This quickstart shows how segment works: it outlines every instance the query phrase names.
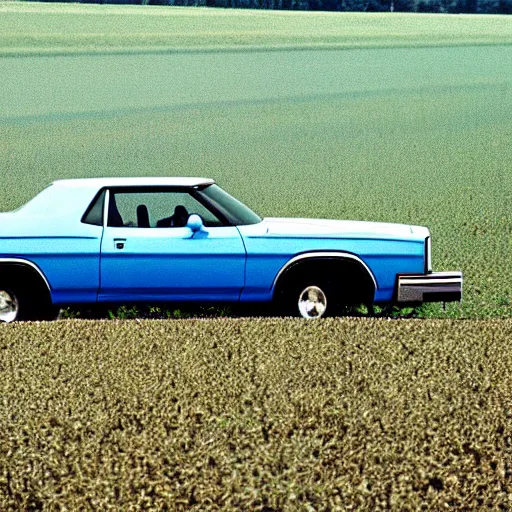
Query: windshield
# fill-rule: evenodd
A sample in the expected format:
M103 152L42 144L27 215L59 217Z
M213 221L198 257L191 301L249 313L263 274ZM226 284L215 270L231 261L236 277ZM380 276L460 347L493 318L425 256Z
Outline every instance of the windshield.
M246 206L216 185L212 184L198 191L199 195L205 197L207 201L223 215L226 217L230 224L235 225L245 225L256 224L262 221L260 217Z

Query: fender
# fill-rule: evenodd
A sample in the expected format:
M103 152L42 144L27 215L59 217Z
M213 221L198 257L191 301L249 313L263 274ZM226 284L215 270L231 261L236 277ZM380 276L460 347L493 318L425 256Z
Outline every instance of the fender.
M320 252L310 252L297 255L290 260L280 269L273 282L272 289L275 289L278 281L285 271L289 269L293 265L298 262L311 259L323 259L327 258L345 260L349 259L358 262L366 271L371 278L374 286L375 291L378 289L375 277L369 267L362 259L355 255L350 253L335 251L324 251Z

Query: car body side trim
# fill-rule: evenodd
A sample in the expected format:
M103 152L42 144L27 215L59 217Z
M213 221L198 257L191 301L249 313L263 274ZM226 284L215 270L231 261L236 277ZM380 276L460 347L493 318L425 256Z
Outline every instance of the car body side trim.
M453 284L460 283L461 280L459 276L458 278L446 279L414 279L400 278L400 285L408 285L423 286L431 284Z
M375 291L378 289L375 277L366 263L360 258L354 254L336 251L323 251L319 252L310 252L297 255L287 262L280 270L274 280L272 288L274 288L282 274L292 265L300 261L308 259L323 258L348 259L356 261L362 265L372 279Z
M0 265L4 263L11 263L25 265L30 267L36 271L40 276L43 280L49 292L51 292L51 288L48 281L46 277L38 266L32 262L28 260L21 258L0 258Z

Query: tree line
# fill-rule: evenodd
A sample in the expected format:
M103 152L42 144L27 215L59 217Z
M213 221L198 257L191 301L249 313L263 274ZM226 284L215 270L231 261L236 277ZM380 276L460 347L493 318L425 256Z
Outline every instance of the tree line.
M512 0L147 0L149 4L162 5L198 5L214 7L253 8L284 10L300 10L327 11L398 12L447 13L512 14Z

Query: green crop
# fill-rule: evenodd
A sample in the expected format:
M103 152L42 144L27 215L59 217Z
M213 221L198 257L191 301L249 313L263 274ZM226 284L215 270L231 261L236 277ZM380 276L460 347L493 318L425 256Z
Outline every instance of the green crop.
M120 52L204 50L253 48L335 48L339 49L364 48L507 44L512 43L512 21L506 16L451 16L386 13L341 13L189 8L174 8L164 7L30 3L22 2L0 2L0 55L27 55L78 54Z
M465 277L463 306L427 306L421 314L436 317L512 317L512 144L512 55L506 34L512 34L512 17L297 13L165 8L0 3L1 48L21 57L0 58L0 210L14 209L56 178L105 176L209 176L262 215L371 220L429 226L432 233L434 270L463 270ZM211 53L206 47L219 44L229 25L242 33L237 49L253 44L251 34L260 34L263 23L270 32L261 36L259 50L233 52L229 37L224 48ZM326 45L333 33L367 49L358 50L314 50L313 30ZM150 35L153 25L172 51L183 47L176 34L185 35L194 52L176 53L155 51L161 40ZM420 47L435 43L440 32L453 38L445 48ZM128 50L138 47L143 36L148 52L132 56ZM124 49L115 55L97 54L120 45ZM292 44L295 39L302 43L280 52L280 43ZM93 35L109 32L117 43ZM48 57L28 57L39 49ZM65 48L75 56L62 58ZM59 50L53 58L47 48Z

